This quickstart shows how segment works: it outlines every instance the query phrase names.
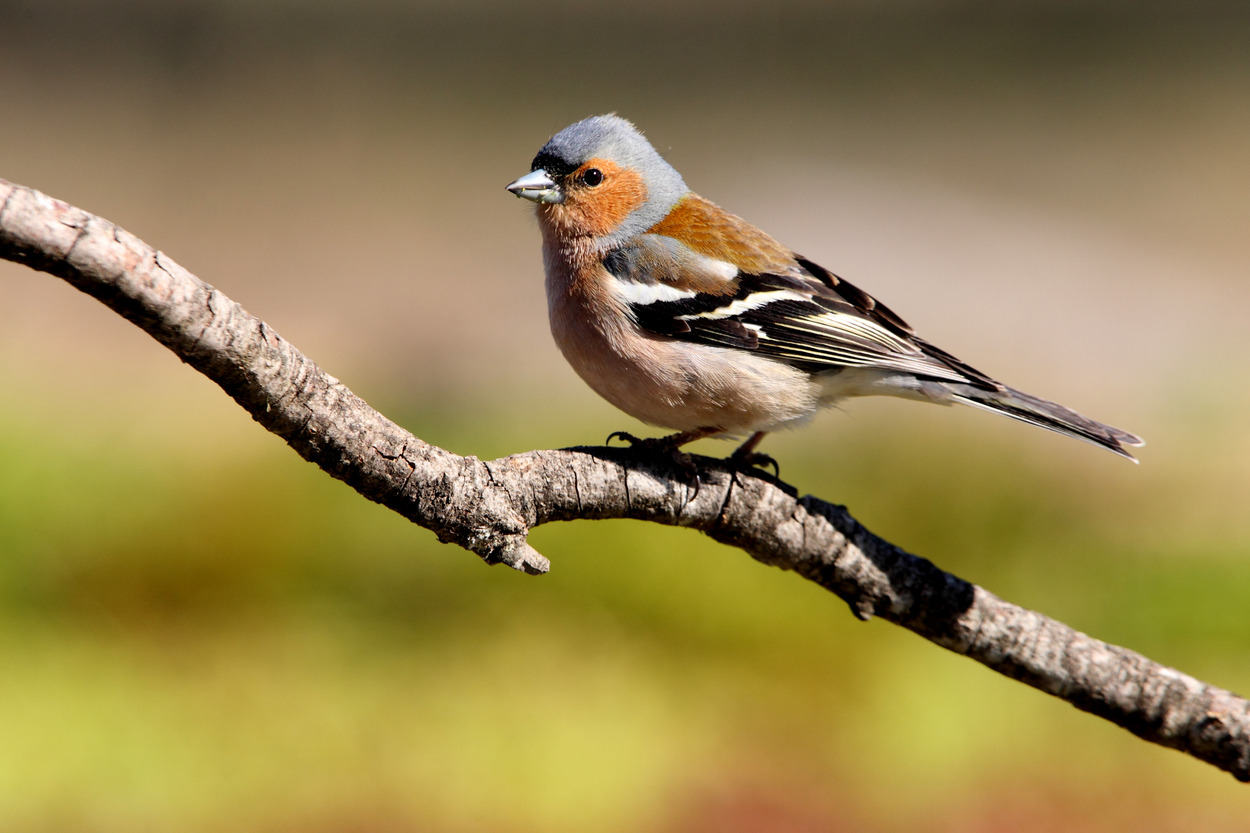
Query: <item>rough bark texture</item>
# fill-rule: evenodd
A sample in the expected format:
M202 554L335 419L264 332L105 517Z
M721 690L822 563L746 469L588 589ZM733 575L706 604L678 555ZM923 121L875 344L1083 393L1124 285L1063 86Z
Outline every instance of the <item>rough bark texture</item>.
M1250 702L1125 649L1101 642L1038 613L1015 606L871 534L841 507L805 495L760 473L733 471L721 461L698 457L699 487L669 461L639 449L580 448L530 452L488 462L452 454L422 441L378 413L258 319L164 255L108 221L29 189L0 180L0 256L61 277L130 320L216 383L261 423L304 457L369 498L488 560L534 574L549 570L549 561L526 543L529 529L548 521L625 517L696 528L717 540L742 549L761 562L795 572L840 596L860 619L876 615L907 628L937 644L1120 725L1144 739L1185 752L1250 781Z

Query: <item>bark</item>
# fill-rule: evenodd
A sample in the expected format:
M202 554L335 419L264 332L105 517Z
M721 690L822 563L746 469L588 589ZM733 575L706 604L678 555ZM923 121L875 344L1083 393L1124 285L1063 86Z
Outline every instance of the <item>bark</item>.
M698 483L669 459L642 448L579 448L528 452L489 462L456 455L426 443L381 415L260 320L158 251L108 221L24 187L0 180L0 256L61 277L131 321L216 383L266 428L281 437L300 455L369 498L487 560L530 573L547 572L550 562L527 543L529 529L554 520L629 518L692 527L767 564L795 572L838 595L861 620L877 615L1002 673L1118 724L1144 739L1187 753L1250 781L1250 702L1123 648L1094 639L1044 615L1011 604L870 533L843 508L811 497L759 472L736 470L721 461L696 456Z

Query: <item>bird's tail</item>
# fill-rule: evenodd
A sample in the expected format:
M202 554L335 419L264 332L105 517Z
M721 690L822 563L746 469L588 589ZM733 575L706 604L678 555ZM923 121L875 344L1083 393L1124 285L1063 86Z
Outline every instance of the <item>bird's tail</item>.
M1134 434L1091 420L1059 404L1006 387L1001 390L987 390L961 385L951 391L957 401L1014 418L1018 420L1098 445L1135 462L1135 458L1124 446L1143 446L1143 440Z

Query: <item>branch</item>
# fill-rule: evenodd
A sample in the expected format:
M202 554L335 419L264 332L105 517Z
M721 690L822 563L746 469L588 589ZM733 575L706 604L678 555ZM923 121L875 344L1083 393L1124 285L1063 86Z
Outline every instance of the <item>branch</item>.
M583 518L631 518L696 528L718 541L743 549L758 561L798 573L841 597L861 620L877 616L905 627L939 645L1122 726L1145 740L1178 749L1227 771L1243 782L1250 780L1250 702L1128 650L1092 638L1040 614L1009 603L871 534L843 508L797 492L791 487L759 473L735 471L720 461L697 456L699 487L670 462L639 449L580 448L530 452L488 462L454 454L424 442L378 413L260 320L161 253L110 222L30 189L0 180L0 256L60 277L128 319L220 386L264 427L283 438L297 453L368 498L486 559L531 573L547 572L550 562L526 543L529 530L545 522Z

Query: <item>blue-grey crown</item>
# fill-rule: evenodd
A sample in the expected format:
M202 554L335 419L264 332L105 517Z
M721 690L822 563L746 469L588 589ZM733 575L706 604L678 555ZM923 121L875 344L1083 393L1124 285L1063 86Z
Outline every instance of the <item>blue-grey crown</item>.
M532 170L541 168L554 178L564 176L592 158L604 158L641 173L648 192L648 200L613 237L627 237L642 231L661 220L688 190L681 176L656 150L631 122L613 114L590 117L564 128L545 144L533 161Z

